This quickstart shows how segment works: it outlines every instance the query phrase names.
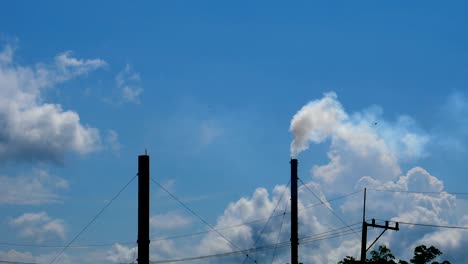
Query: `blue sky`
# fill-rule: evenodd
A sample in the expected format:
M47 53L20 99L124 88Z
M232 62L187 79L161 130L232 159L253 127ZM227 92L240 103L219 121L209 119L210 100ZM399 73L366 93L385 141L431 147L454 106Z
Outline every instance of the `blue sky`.
M137 4L120 1L65 3L58 1L36 2L17 1L3 4L0 13L0 191L1 242L23 244L62 245L67 243L137 171L137 157L147 149L151 157L151 175L216 227L268 217L288 181L291 140L299 140L295 129L305 129L305 142L310 147L299 155L301 179L329 199L367 187L421 191L467 192L465 157L468 151L468 41L466 3L462 1L441 2L307 1L284 3L273 1L155 1ZM92 244L136 241L136 180L75 243ZM375 217L410 219L408 212L427 208L418 218L433 224L468 225L466 195L444 198L422 197L426 205L377 211L387 198L406 204L411 198L376 196ZM206 229L203 224L154 185L151 204L154 220L173 222L174 226L154 228L157 237L191 233ZM68 249L58 263L112 263L132 261L133 245L115 246L106 248ZM458 235L430 229L403 236L409 246L419 242L432 242L459 262L468 241L462 238L451 244L446 241ZM186 256L172 251L171 247L184 248L187 255L217 253L236 248L214 248L210 234L187 241L173 241L158 246L168 249L153 254L156 260ZM54 249L0 245L0 259L47 263L58 251ZM302 230L314 233L328 223L337 228L341 223L325 210L307 213ZM346 248L347 237L311 247L329 253L333 257L303 256L318 263L328 263L355 252L331 251L335 248ZM332 205L349 224L359 221L360 196ZM250 247L250 239L259 227L227 234L242 247ZM329 215L313 224L308 219L320 213ZM401 238L393 234L384 241L392 246ZM303 194L302 203L312 203L314 198ZM425 180L410 185L413 174ZM283 250L276 261L287 259L287 251ZM191 243L205 246L199 249L190 248ZM290 125L296 114L298 127ZM420 217L428 212L438 212L430 217ZM78 261L79 253L87 256Z

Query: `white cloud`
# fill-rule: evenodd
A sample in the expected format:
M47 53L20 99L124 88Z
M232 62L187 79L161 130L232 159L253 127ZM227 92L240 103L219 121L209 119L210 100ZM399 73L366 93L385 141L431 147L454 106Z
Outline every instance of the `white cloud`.
M154 261L159 260L181 257L185 252L191 250L188 248L182 248L170 240L158 240L150 242L150 260ZM137 246L130 247L123 245L117 243L112 246L112 249L107 251L105 260L110 261L110 263L129 263L135 261L137 258L138 250Z
M160 214L155 215L150 218L150 224L154 229L158 230L162 230L177 229L186 227L190 226L192 222L191 218L185 215L175 211L171 211L171 212Z
M138 248L136 247L131 247L131 248L120 244L116 244L114 245L113 245L112 249L107 252L107 255L106 259L111 262L114 263L129 263L137 259Z
M400 163L408 163L426 155L426 145L433 138L419 129L415 122L407 116L402 116L395 122L387 122L375 108L349 115L337 100L336 94L330 93L304 107L295 115L291 124L291 130L294 134L294 141L292 145L292 156L306 149L310 142L321 143L327 138L331 139L328 153L329 163L312 167L312 181L305 184L332 208L333 213L323 205L311 207L306 205L321 203L303 187L299 190L300 226L300 237L323 233L344 226L335 214L339 215L349 224L359 223L362 218L362 196L351 196L331 204L325 199L339 193L348 193L364 187L397 191L413 190L431 192L443 192L439 194L407 193L368 191L368 217L408 222L457 225L466 225L459 219L467 216L458 205L456 196L445 193L443 182L421 167L414 167L403 174ZM265 229L262 221L225 230L221 228L269 217L286 186L277 186L270 195L266 189L258 188L251 197L244 197L229 205L215 225L232 244L213 231L201 239L193 255L202 255L234 251L240 248L248 248L257 245L268 245L289 240L289 215L281 222L282 217L274 217ZM405 225L400 225L400 232L388 232L380 238L379 243L387 243L397 256L408 257L417 243L433 243L442 250L460 256L468 242L459 236L450 237L450 232ZM301 244L300 255L302 261L318 263L336 263L347 255L358 257L360 246L360 229L352 232L346 227L339 232L346 231L349 235ZM268 253L258 252L250 256L259 260L270 259ZM289 203L289 190L284 201L279 204L279 214ZM230 259L222 259L227 263L237 263L246 256L241 255ZM278 258L283 264L288 258L288 251L282 251ZM466 256L458 258L458 262L466 262ZM280 225L286 231L278 236ZM370 231L369 240L375 234Z
M95 70L106 66L106 62L100 59L89 59L85 60L72 57L73 53L72 51L67 51L60 54L55 57L55 64L52 70L47 71L48 74L55 77L55 79L51 79L57 83L59 83L68 80L77 76L88 74L90 72Z
M444 193L444 183L424 168L416 166L403 173L401 163L411 161L426 155L425 144L434 138L419 130L415 122L408 117L402 117L390 123L374 110L348 114L333 95L325 95L326 99L314 101L316 105L308 106L316 116L300 133L309 137L304 141L298 138L296 149L307 149L309 142L320 143L327 138L331 139L328 154L330 162L312 167L313 176L310 181L303 179L311 190L331 207L334 213L322 205L308 206L319 202L305 187L299 188L299 233L301 238L312 237L308 243L301 243L300 250L301 262L322 264L336 263L347 255L358 257L360 246L360 230L355 230L356 234L344 228L333 238L318 240L327 236L323 233L344 226L334 214L340 215L348 224L360 223L362 216L362 193L336 201L326 200L340 193L349 193L364 187L395 191L411 191L442 192L442 194L385 192L368 190L367 217L408 222L468 226L467 204L459 201L455 195ZM290 215L283 212L289 212L289 189L281 184L270 192L264 188L258 188L251 196L242 198L228 205L214 225L232 244L215 232L210 232L203 236L177 240L151 241L152 259L157 260L228 252L255 246L269 245L289 240ZM396 256L408 259L414 247L419 244L434 245L458 263L468 262L465 250L468 246L468 240L459 231L429 228L401 224L398 232L388 231L380 238L378 244L386 243ZM107 254L107 260L114 263L133 261L137 248L116 244ZM204 259L197 263L240 263L246 255L240 254L232 257ZM258 263L271 262L272 250L250 254ZM279 248L275 263L285 263L289 261L289 248ZM266 220L243 225L243 223L270 217L277 203L276 217L271 218L266 226ZM170 217L168 213L160 223L172 220L177 223L177 217ZM369 241L379 235L369 230ZM312 134L308 129L316 130ZM237 227L223 229L233 225ZM342 232L350 234L345 237Z
M0 64L9 64L11 63L13 59L14 49L11 45L6 45L4 48L3 52L0 53Z
M3 261L10 261L13 263L21 262L32 263L50 263L51 259L55 257L57 253L53 252L49 254L33 254L32 252L24 251L18 251L13 249L6 251L0 251L0 259ZM72 262L67 254L63 253L58 259L58 263L62 264L81 263L79 262Z
M413 190L429 192L440 192L442 194L368 191L367 217L408 222L468 226L466 209L456 196L444 192L445 188L443 182L423 168L416 166L403 173L401 163L408 163L426 155L426 144L434 138L420 130L411 118L404 116L393 122L388 122L374 109L348 114L337 100L335 94L327 94L323 99L315 101L302 109L308 109L293 118L304 125L301 129L292 124L296 142L292 144L293 154L308 148L309 142L321 143L329 137L330 143L328 154L330 159L328 163L314 166L311 181L304 180L306 184L331 210L324 206L308 206L321 203L305 187L299 188L299 233L301 238L309 237L308 243L300 243L300 260L306 263L336 263L347 255L358 257L360 249L360 230L350 231L335 215L341 216L348 224L356 224L352 228L359 228L362 217L362 193L332 202L326 199L341 193L349 193L364 187L394 191L404 191ZM289 212L289 189L283 185L275 187L271 193L260 187L249 197L244 197L228 205L214 225L228 241L215 232L210 232L202 237L183 240L164 240L161 250L156 257L163 259L223 253L258 246L271 245L278 242L289 241L290 215L283 212ZM468 262L464 249L468 246L468 239L453 230L435 229L401 224L398 232L387 231L379 240L378 244L387 244L396 256L408 259L418 244L434 245L449 256L454 256L457 264ZM259 263L272 261L272 250L249 254ZM289 248L279 248L274 263L289 263ZM222 263L238 263L244 260L244 254L222 258ZM120 250L123 258L132 254L132 248L125 247ZM199 263L220 263L220 258L201 259ZM257 220L269 218L277 204L276 216L267 221ZM379 234L369 230L369 242ZM305 113L314 113L314 118L300 116ZM343 228L338 231L327 232L338 228Z
M85 154L95 150L100 144L99 131L94 128L82 124L77 112L63 110L61 105L43 102L43 94L46 89L75 77L86 74L101 67L105 66L105 62L99 59L87 60L78 59L71 57L71 52L66 52L58 55L53 64L38 64L34 66L19 66L13 63L13 50L8 45L0 54L0 108L0 161L11 159L20 160L51 160L58 161L62 159L65 152L70 151Z
M66 180L59 177L49 175L48 171L40 170L34 170L30 175L24 176L17 176L13 177L5 176L0 176L0 204L29 205L36 205L60 202L61 200L60 196L57 192L68 189L69 184Z
M38 242L42 242L46 240L50 240L52 238L58 238L64 240L66 236L66 230L64 222L62 219L55 218L51 218L46 212L41 212L37 213L25 213L16 218L10 220L9 223L12 227L19 229L19 235L22 237L32 238Z
M123 101L122 102L140 104L140 97L144 90L138 85L141 79L139 74L135 72L128 63L123 70L117 74L116 79L117 86L120 90Z

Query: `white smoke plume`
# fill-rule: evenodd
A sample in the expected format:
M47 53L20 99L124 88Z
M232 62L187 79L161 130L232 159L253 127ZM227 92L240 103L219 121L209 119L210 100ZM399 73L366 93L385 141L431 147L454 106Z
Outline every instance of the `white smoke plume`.
M295 158L301 152L308 149L310 142L319 143L324 140L340 127L340 124L348 119L347 115L343 110L341 104L337 101L337 97L335 93L331 92L332 93L326 93L321 100L315 100L310 102L302 108L299 112L295 114L291 122L290 129L294 138L291 144L291 155Z

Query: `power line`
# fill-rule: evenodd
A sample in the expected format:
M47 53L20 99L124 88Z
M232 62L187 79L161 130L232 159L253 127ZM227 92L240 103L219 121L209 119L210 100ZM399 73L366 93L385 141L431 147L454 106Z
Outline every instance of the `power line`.
M301 241L300 242L301 244L305 244L319 241L323 240L330 239L338 237L350 235L354 234L354 230L358 231L363 228L354 228L354 229L341 232L334 233L327 236L323 236L312 238L314 239L309 239Z
M427 191L420 191L402 190L393 190L379 189L367 188L367 190L369 190L381 192L401 193L408 193L427 194L441 194L460 195L468 195L468 192L447 192L441 191L443 192Z
M282 229L284 221L284 220L286 213L286 206L285 204L285 208L281 222L281 224L278 232L277 243L279 243L281 236ZM272 260L271 263L273 264L274 261L276 256L276 251L277 247L275 246L272 256Z
M112 246L116 244L127 245L135 244L134 241L118 241L114 242L105 243L97 244L79 244L71 245L66 249L75 249L97 247L108 247ZM238 227L257 223L270 220L271 219L289 214L291 213L286 211L283 213L273 215L269 216L271 217L258 219L234 225L218 228L216 230L220 231ZM0 245L10 246L40 248L63 248L67 245L49 245L31 244L27 244L4 242L0 242ZM203 231L180 235L157 238L152 239L152 241L159 241L170 240L189 237L214 232L216 232L212 229ZM332 202L361 192L361 190L327 200L327 202ZM320 203L313 204L305 206L297 210L300 211L305 210L324 204L320 202Z
M220 236L226 241L233 246L238 249L241 249L221 233L213 227L205 220L199 215L184 203L173 194L165 188L158 182L151 177L150 179L155 183L163 190L167 193L174 199L179 203L186 209L194 215L199 219L206 225ZM251 259L256 263L256 260L247 255L247 257Z
M276 210L284 196L284 195L286 192L288 185L289 187L290 181L291 180L289 180L284 191L283 192L275 206L274 209L270 215L270 216L267 221L264 225L262 229L258 235L253 245L254 246L257 244L263 234L266 229L266 228L270 222L270 221L272 218L272 217L276 211ZM243 264L245 263L248 257L248 254L242 263Z
M136 243L134 242L113 242L113 243L93 244L82 244L72 245L68 246L68 249L74 248L78 249L82 248L101 247L109 247L114 245L117 244L128 245ZM13 246L21 247L50 248L64 248L67 246L65 245L50 245L30 244L12 243L4 242L0 242L0 245Z
M270 219L273 218L289 214L292 212L286 212L278 214L273 215L267 218L258 219L234 225L219 228L215 229L219 231L238 227L265 221ZM214 232L213 230L208 230L206 231L201 231L199 232L182 235L176 236L165 237L157 239L153 239L153 241L157 241L175 239L188 237L207 233ZM362 192L362 190L360 190L342 196L336 197L332 199L327 200L327 202L330 202L345 198L352 195ZM300 211L306 210L319 205L322 205L322 203L318 203L314 204L308 205L301 208L297 210Z
M437 228L441 228L456 229L468 230L468 227L464 226L460 226L442 225L431 224L417 223L406 222L396 221L388 221L391 222L397 222L400 224L418 226L433 227ZM376 220L380 220L382 219L378 219Z
M39 264L36 262L22 262L14 261L0 260L0 263L15 264Z
M303 179L299 178L298 179L308 191L312 193L315 198L319 200L322 204L334 214L334 216L338 219L346 226L351 230L352 230L344 220L331 208L311 190L302 180ZM353 231L358 238L360 238L360 236L358 234Z
M128 182L128 183L124 185L112 199L98 212L78 234L58 253L48 264L52 264L58 257L62 255L67 248L91 225L104 211L104 210L108 208L112 203L126 188L137 176L137 174L131 178Z
M291 243L288 241L285 241L274 244L270 244L252 248L235 251L206 255L197 256L172 259L156 261L149 262L154 264L165 263L170 263L190 261L199 260L210 258L221 257L226 257L238 255L243 254L247 254L255 252L265 251L280 248L289 247ZM318 241L337 237L352 234L349 230L345 231L337 232L335 231L342 230L348 227L342 227L333 230L329 230L321 233L306 237L300 240L301 243L304 244L310 243ZM351 225L353 226L359 225L359 223ZM359 230L361 228L355 228L355 230Z
M356 194L362 192L362 190L359 190L354 192L341 196L330 199L327 199L327 202L331 203L330 202L345 198ZM298 211L300 211L308 209L313 207L318 206L323 204L323 202L318 203L305 206L304 207L299 209ZM303 186L305 186L304 184Z
M316 234L305 236L301 238L300 239L300 240L304 240L319 236L321 236L341 230L350 228L352 229L351 230L357 230L362 229L361 224L362 223L355 223L350 225L349 225L338 228L332 229ZM351 231L349 230L345 232L349 232ZM357 226L359 227L355 227L353 226ZM354 227L354 228L352 228L350 227Z
M285 211L284 213L276 214L271 216L267 218L258 219L230 226L228 226L215 229L219 231L238 227L252 224L269 220L275 217L284 216L285 214L289 214L292 212L289 212ZM215 230L211 229L210 230L197 232L193 233L175 236L171 236L167 237L159 238L152 239L152 241L158 241L175 239L188 237L198 235L209 233L214 231ZM345 198L350 196L361 192L362 190L358 191L356 191L342 196L336 197L332 199L327 200L327 202L330 202ZM312 204L299 209L298 211L301 211L306 210L319 205L322 205L322 203L315 203L317 204ZM126 244L130 244L133 242L130 242Z

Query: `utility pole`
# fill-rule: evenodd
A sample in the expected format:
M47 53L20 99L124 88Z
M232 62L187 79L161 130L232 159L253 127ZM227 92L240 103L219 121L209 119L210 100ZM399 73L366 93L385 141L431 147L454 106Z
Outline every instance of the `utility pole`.
M361 263L365 263L366 259L366 255L367 239L367 228L365 216L366 210L366 188L364 188L364 194L363 213L362 228L361 247Z
M290 163L291 165L291 181L290 179L291 185L291 264L298 264L298 199L297 188L298 174L297 170L298 170L298 159L291 159Z
M145 150L145 155L138 156L138 238L137 242L138 246L138 258L137 260L139 264L149 264L149 246L150 242L149 233L150 196L150 169L149 171L150 160Z
M391 230L398 231L399 229L399 223L397 222L395 223L395 227L393 227L389 226L389 221L385 221L385 225L379 225L375 223L375 218L374 220L373 218L371 223L367 223L365 219L366 196L366 187L364 190L364 198L363 217L362 234L361 255L361 263L365 263L366 261L366 253L388 229ZM369 227L371 227L384 229L381 234L377 237L369 247L367 247L367 227L371 226Z

